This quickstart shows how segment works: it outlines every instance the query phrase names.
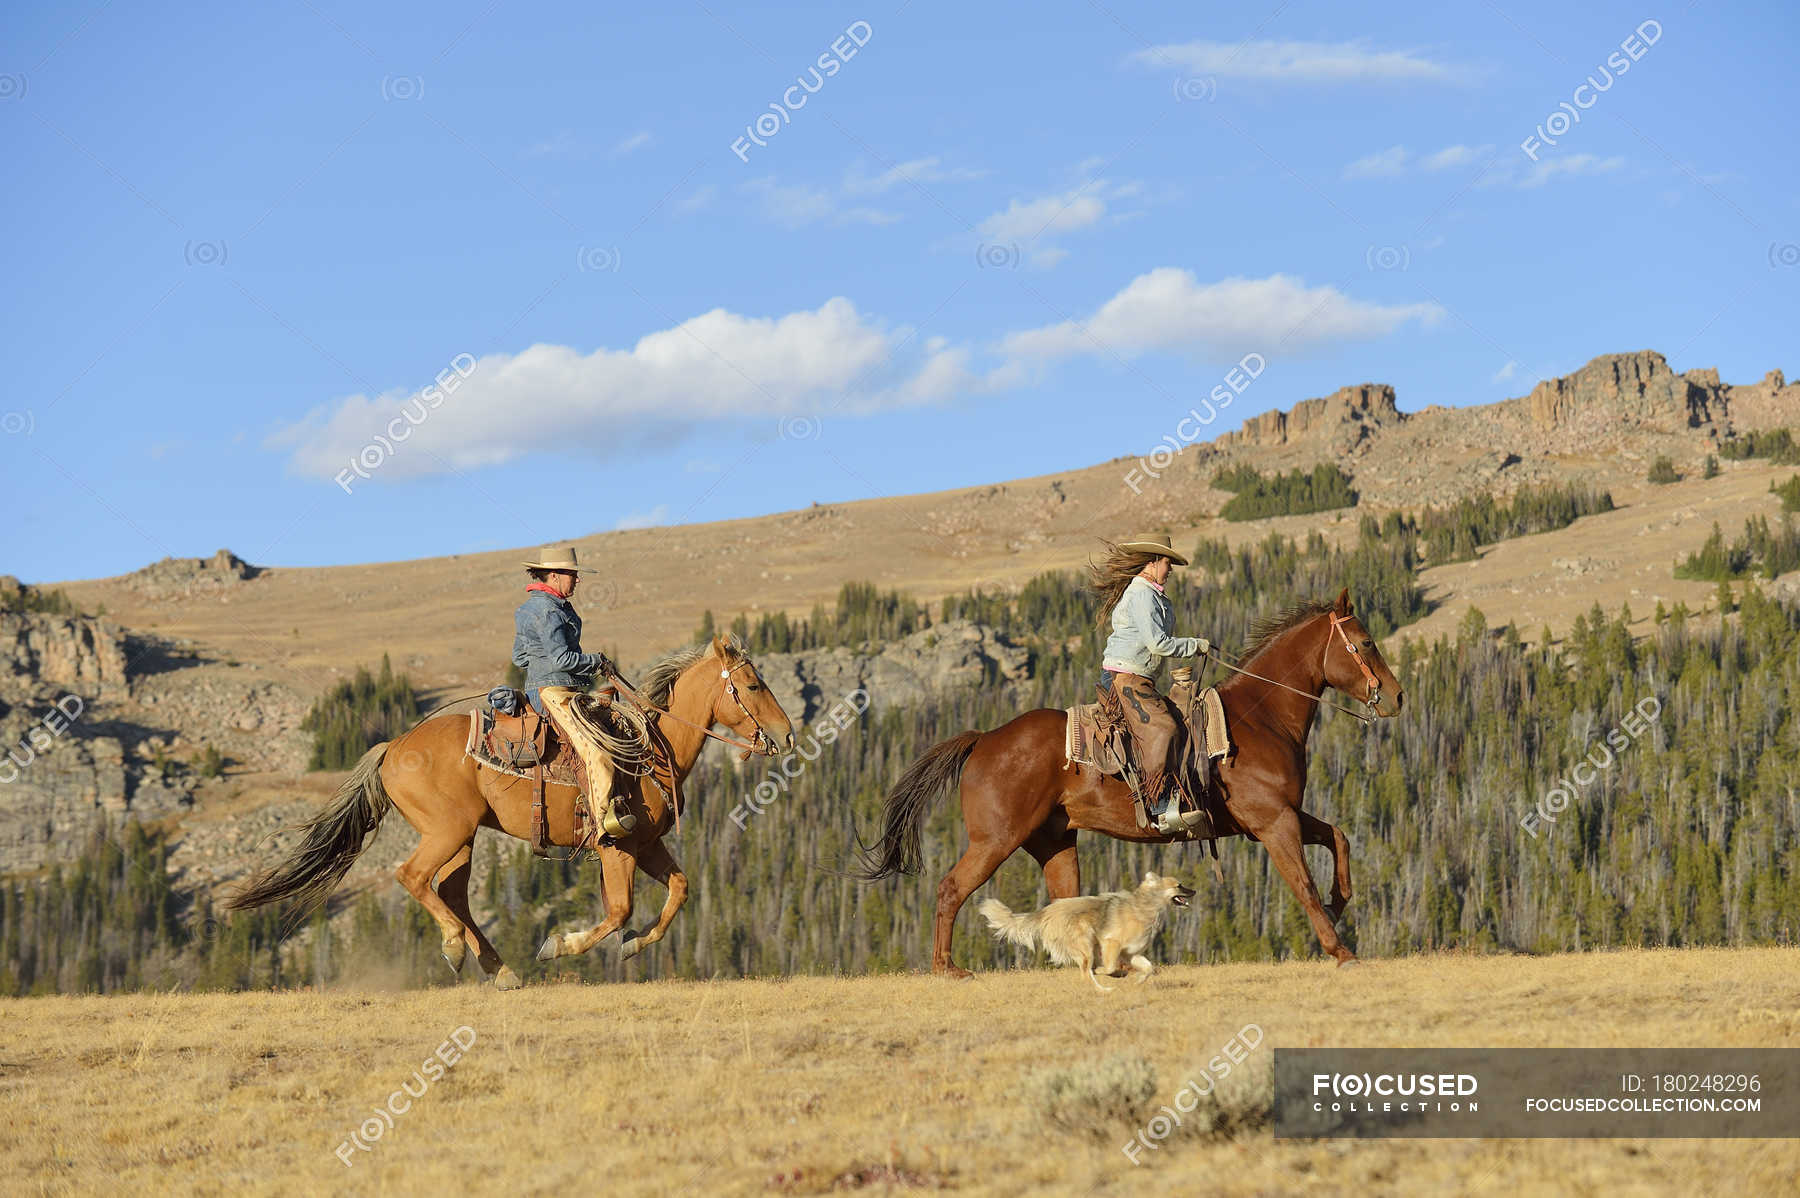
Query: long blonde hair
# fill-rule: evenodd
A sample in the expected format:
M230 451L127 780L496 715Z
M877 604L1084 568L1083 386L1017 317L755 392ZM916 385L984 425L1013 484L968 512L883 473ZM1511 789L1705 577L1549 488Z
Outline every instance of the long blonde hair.
M1122 549L1117 543L1102 540L1107 552L1105 558L1097 563L1091 560L1088 564L1089 588L1097 598L1096 629L1103 633L1109 630L1112 611L1132 581L1148 565L1167 554Z

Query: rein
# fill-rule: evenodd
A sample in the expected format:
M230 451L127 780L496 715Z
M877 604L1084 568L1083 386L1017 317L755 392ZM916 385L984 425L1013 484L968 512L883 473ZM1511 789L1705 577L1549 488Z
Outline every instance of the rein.
M745 751L743 761L751 755L772 756L776 754L775 743L739 695L731 678L732 673L750 663L743 661L721 672L721 677L725 679L725 690L756 729L755 741L750 741L713 732L710 728L694 723L650 702L616 674L611 680L617 689L638 706L700 732L705 736Z
M1309 698L1320 704L1346 713L1367 724L1373 724L1376 718L1372 713L1382 698L1378 681L1341 626L1353 617L1339 617L1334 612L1331 616L1331 624L1360 668L1369 686L1369 697L1364 700L1364 709L1353 708L1327 698L1322 694L1313 694L1283 682L1263 676L1236 664L1227 657L1236 658L1219 647L1214 645L1213 654L1224 668ZM1328 635L1326 645L1328 652L1330 642Z

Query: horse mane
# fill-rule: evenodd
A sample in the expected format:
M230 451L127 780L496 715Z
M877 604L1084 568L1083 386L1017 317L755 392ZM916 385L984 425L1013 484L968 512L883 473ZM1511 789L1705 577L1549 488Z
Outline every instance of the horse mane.
M654 663L646 672L643 692L650 702L660 708L668 709L674 685L684 672L708 655L712 648L711 641L704 641L674 651ZM740 638L733 634L722 638L728 652L740 656L745 653L745 647Z
M1242 659L1248 661L1263 652L1280 636L1306 619L1334 610L1334 604L1326 601L1311 600L1298 603L1254 622L1250 634L1250 639L1242 653Z

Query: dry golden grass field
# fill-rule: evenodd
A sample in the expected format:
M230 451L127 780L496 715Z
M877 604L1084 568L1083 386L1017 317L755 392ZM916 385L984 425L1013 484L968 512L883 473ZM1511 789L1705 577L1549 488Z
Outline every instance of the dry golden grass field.
M1167 967L1150 984L1099 995L1074 971L997 972L964 984L913 975L599 986L548 983L505 995L489 989L25 999L0 1006L0 1190L11 1193L453 1193L758 1194L941 1189L966 1194L1790 1194L1800 1190L1800 1141L1275 1141L1266 1126L1228 1136L1172 1138L1134 1167L1120 1151L1133 1127L1103 1120L1095 1135L1046 1124L1031 1081L1038 1071L1136 1053L1152 1063L1160 1104L1247 1023L1265 1032L1244 1070L1261 1078L1276 1046L1800 1046L1800 950L1772 949L1619 952L1542 958L1456 955L1407 957L1340 971L1320 962ZM404 1082L423 1094L394 1103L404 1111L362 1150L349 1139ZM438 1081L414 1073L453 1033L468 1049Z

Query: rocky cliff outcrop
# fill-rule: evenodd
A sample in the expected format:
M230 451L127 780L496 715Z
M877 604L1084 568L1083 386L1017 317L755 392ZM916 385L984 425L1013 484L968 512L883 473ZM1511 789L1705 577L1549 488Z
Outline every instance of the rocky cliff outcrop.
M1030 674L1029 652L988 626L962 620L935 625L872 654L841 648L759 656L756 661L763 677L798 729L858 689L868 693L870 709L879 711L891 704L909 705L934 694L1026 680Z
M1730 401L1732 422L1736 431L1763 430L1792 426L1800 422L1800 382L1789 383L1781 370L1771 370L1757 384L1724 385ZM1717 370L1708 372L1716 379Z
M1731 428L1731 387L1721 384L1716 368L1676 374L1661 354L1651 351L1597 357L1572 375L1540 382L1526 399L1534 427L1541 432L1554 432L1582 438L1604 438L1608 430L1622 424L1670 433L1696 429L1709 436L1726 435Z
M1240 431L1224 434L1215 443L1222 448L1304 446L1317 449L1322 458L1347 454L1385 429L1401 424L1407 417L1397 409L1394 389L1388 384L1367 383L1343 387L1328 397L1303 400L1288 411L1272 410L1248 419Z
M55 843L77 844L96 815L105 809L122 810L127 802L126 744L97 723L95 708L103 699L123 698L128 692L126 641L122 629L93 617L14 609L0 612L0 871L34 868L52 855ZM29 589L15 584L7 589L15 604L22 607L31 597Z
M126 576L126 583L134 590L150 598L178 598L225 590L258 576L262 571L222 547L210 558L165 558Z
M104 695L122 695L127 688L126 667L126 642L123 630L103 620L85 616L65 616L34 612L4 611L0 613L0 699L9 693L22 694L35 690L39 684L52 684L68 688L92 698Z

